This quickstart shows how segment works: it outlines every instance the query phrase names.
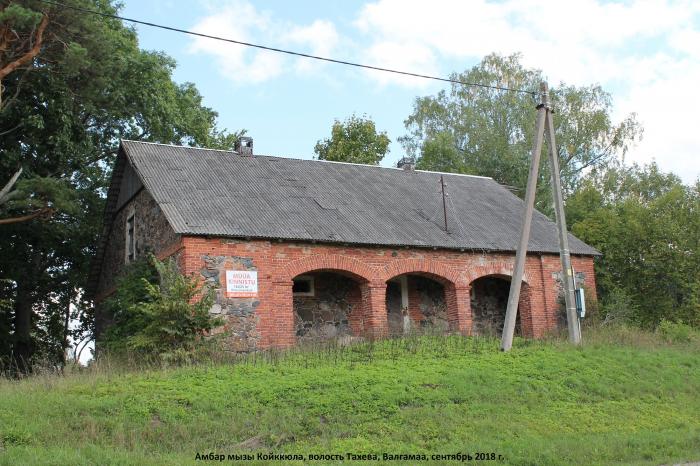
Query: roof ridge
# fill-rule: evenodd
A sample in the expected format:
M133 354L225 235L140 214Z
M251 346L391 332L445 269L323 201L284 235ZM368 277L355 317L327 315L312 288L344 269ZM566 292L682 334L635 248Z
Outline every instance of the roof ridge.
M201 150L217 152L222 152L231 153L239 155L239 153L235 151L231 150L219 149L208 148L202 147L186 146L174 144L170 144L160 143L148 141L141 141L125 139L120 139L120 142L127 142L141 144L145 144L161 146L178 148L187 149Z
M295 160L307 162L318 162L339 164L359 166L367 168L375 168L405 171L403 168L348 162L303 158L264 154L254 154L255 157L262 157L275 158L289 160ZM138 141L126 139L121 139L122 142L128 142L140 144L146 144L185 149L199 150L230 153L240 155L238 152L229 150L200 147L186 146L181 145L160 143L145 141ZM422 170L418 169L412 171L416 172L468 177L475 178L488 179L493 180L492 177L459 173L435 171L429 170Z

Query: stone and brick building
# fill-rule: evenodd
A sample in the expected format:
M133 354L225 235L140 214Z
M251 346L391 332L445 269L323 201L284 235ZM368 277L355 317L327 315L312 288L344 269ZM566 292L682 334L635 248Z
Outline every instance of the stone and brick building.
M413 170L412 166L393 168L253 155L252 141L246 140L237 152L231 152L128 141L121 143L107 200L103 230L88 289L96 304L98 333L110 318L100 313L100 303L115 290L115 279L128 264L152 251L158 258L175 257L183 274L194 274L216 290L216 303L210 311L225 318L228 347L236 351L289 346L306 339L351 336L376 337L426 328L470 334L499 333L502 326L524 203L516 196L490 178ZM536 338L561 325L558 243L555 223L535 211L519 307L517 332ZM579 285L595 290L593 259L599 252L570 235L572 260ZM445 182L447 194L443 203L441 176Z

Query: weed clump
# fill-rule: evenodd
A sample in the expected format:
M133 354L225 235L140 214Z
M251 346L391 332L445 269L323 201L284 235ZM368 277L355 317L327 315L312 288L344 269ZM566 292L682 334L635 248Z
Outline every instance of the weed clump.
M171 258L163 263L151 255L147 262L135 265L119 284L118 291L114 298L110 299L107 306L114 320L104 335L104 347L113 357L129 359L136 358L147 361L159 361L166 364L183 364L206 355L218 340L204 338L204 334L224 323L220 318L212 316L209 311L214 301L214 291L203 287L196 278L183 275L179 272L175 260Z

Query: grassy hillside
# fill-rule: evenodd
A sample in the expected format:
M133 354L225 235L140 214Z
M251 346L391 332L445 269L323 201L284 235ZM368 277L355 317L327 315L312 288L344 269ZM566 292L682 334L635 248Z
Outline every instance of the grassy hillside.
M124 372L102 367L89 372L62 377L38 377L20 382L0 381L0 464L203 464L211 461L196 461L196 454L288 453L344 455L349 464L347 454L426 454L467 454L494 453L497 460L482 461L491 464L654 464L700 460L700 350L697 344L667 345L648 337L625 333L598 337L579 350L557 341L534 342L519 340L511 353L501 353L495 340L454 337L418 337L321 350L297 350L286 355L249 358L234 364L215 364L175 369ZM628 341L608 343L621 337Z

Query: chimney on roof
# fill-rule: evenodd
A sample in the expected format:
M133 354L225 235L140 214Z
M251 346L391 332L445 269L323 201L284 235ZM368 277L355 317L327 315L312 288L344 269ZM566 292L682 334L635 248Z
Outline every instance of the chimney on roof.
M245 156L253 156L253 137L244 136L239 137L234 146L234 150L240 154L238 155Z
M403 157L403 158L399 160L397 164L397 168L402 168L403 170L407 170L411 171L415 170L415 159L412 157Z

